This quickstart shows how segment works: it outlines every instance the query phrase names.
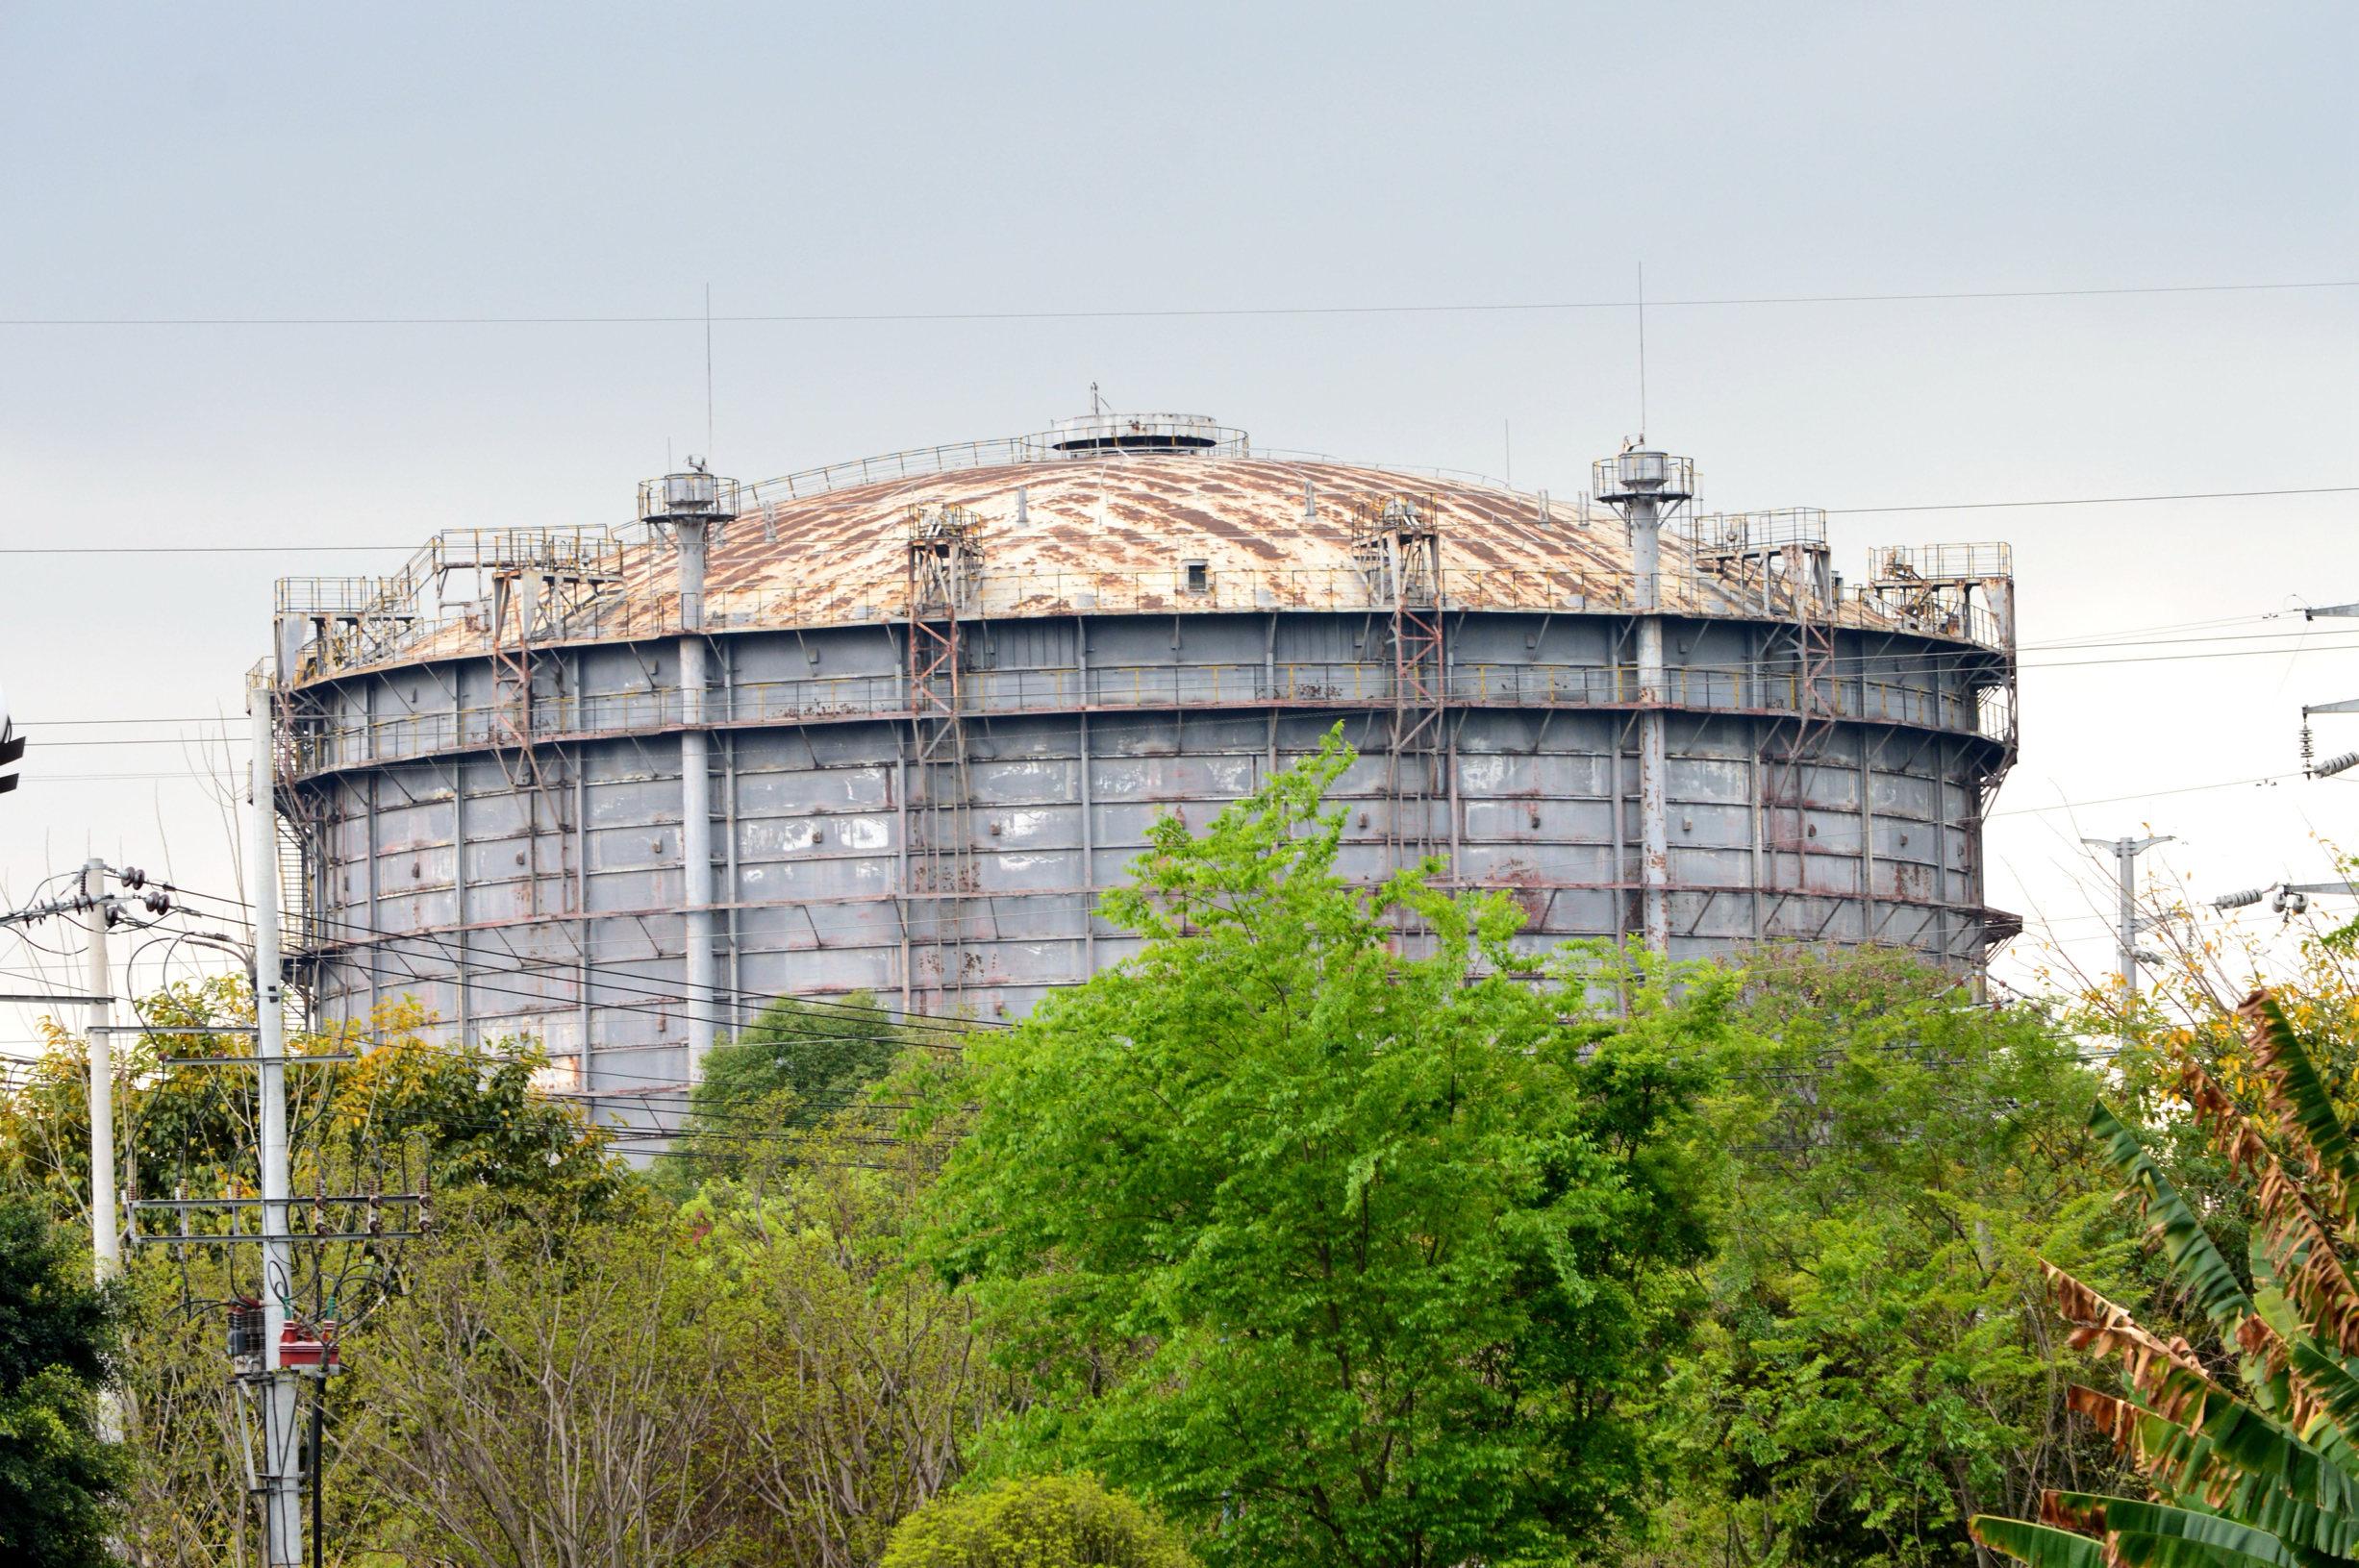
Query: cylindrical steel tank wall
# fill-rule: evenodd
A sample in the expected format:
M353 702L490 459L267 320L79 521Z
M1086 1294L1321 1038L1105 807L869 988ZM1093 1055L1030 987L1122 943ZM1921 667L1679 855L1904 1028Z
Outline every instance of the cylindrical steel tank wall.
M740 1022L773 995L828 996L863 989L916 1011L1003 1018L1132 952L1132 940L1089 914L1093 890L1118 884L1158 812L1199 826L1341 724L1363 757L1334 796L1347 812L1347 875L1383 875L1395 824L1383 764L1393 703L1378 614L1276 610L1264 614L1058 614L966 625L966 886L914 887L910 851L927 804L911 775L902 623L714 633L707 697L720 981ZM322 1020L365 1019L375 1006L413 996L451 1033L538 1036L573 1087L628 1104L674 1093L686 1078L678 643L652 638L539 647L530 660L535 745L502 744L498 665L482 657L396 664L314 681L288 693L308 760L288 785L308 822L306 962ZM2005 748L1982 715L1987 652L1938 637L1835 630L1831 721L1803 730L1791 677L1763 656L1785 629L1769 620L1670 617L1666 629L1672 955L1705 954L1760 938L1906 944L1970 968L1992 938L1977 824ZM1535 611L1449 612L1446 739L1450 782L1427 827L1464 883L1511 890L1535 946L1638 931L1637 787L1630 615Z

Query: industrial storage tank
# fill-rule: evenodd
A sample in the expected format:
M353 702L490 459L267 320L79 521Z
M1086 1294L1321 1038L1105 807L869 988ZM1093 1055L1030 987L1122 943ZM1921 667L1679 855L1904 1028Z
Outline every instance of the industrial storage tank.
M742 486L693 468L645 485L626 525L443 531L393 577L282 581L271 672L293 982L317 1022L364 1021L378 1006L414 996L454 1037L537 1036L562 1086L662 1121L707 1046L781 995L827 999L865 989L907 1014L1006 1019L1134 950L1092 910L1165 812L1198 827L1342 726L1361 756L1333 795L1346 814L1345 875L1371 881L1433 854L1459 886L1503 889L1524 908L1526 945L1621 937L1683 957L1773 940L1912 947L1970 976L2018 923L1986 906L1981 822L2015 752L2012 565L2003 544L1882 549L1851 585L1833 571L1821 512L1700 513L1689 465L1636 442L1579 494L1555 498L1477 480L1252 450L1244 435L1199 416L1090 414L1031 436L925 449Z

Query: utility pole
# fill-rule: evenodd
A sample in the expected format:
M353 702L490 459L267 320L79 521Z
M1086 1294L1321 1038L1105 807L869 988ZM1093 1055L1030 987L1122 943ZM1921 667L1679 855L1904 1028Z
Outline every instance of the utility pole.
M1644 944L1654 955L1668 955L1670 926L1667 786L1666 691L1661 597L1660 532L1663 522L1694 496L1693 462L1645 446L1644 435L1632 438L1618 457L1594 464L1595 495L1621 513L1629 528L1634 578L1638 665L1639 783L1642 849L1641 878ZM1615 810L1620 810L1619 787Z
M91 1007L94 1226L97 1274L104 1281L119 1266L119 1245L260 1247L261 1289L227 1301L228 1354L241 1406L258 1413L264 1430L259 1489L265 1568L301 1568L304 1559L303 1485L313 1484L314 1568L323 1559L323 1389L339 1367L337 1311L356 1282L390 1292L392 1268L378 1250L383 1244L425 1237L431 1231L431 1169L421 1171L418 1191L387 1194L373 1179L366 1192L314 1196L316 1219L301 1238L293 1234L286 1075L289 1065L311 1070L361 1059L357 1055L320 1052L290 1058L285 1034L274 768L274 685L265 675L248 692L253 751L249 825L255 1025L112 1025L105 938L110 917L123 918L133 901L105 889L106 876L130 892L149 884L143 871L88 862L74 896L0 913L0 928L81 912L89 918L89 994L69 997L0 993L0 1001ZM113 1034L254 1036L254 1053L178 1058L175 1064L257 1072L259 1200L233 1187L218 1197L139 1200L134 1192L119 1195L128 1225L116 1231L110 1124L111 1039ZM136 902L156 916L171 912L170 884L158 883ZM387 1231L381 1213L386 1205L414 1206L413 1228ZM296 1240L309 1247L311 1311L298 1295ZM310 1443L303 1443L301 1385L315 1385ZM224 1210L222 1226L191 1232L190 1218L209 1209ZM232 1458L252 1473L253 1449L235 1439ZM169 1232L143 1232L143 1212L173 1221ZM346 1249L346 1267L331 1269L323 1259L329 1249ZM238 1219L260 1205L260 1224L249 1228ZM331 1210L346 1217L339 1226L327 1223Z
M92 1235L95 1278L101 1285L120 1273L121 1257L117 1231L111 1040L112 1008L110 959L107 937L110 911L105 900L107 868L102 859L87 860L82 877L87 934L87 993L91 1000L88 1054Z
M107 935L111 911L105 898L107 868L103 859L90 859L83 869L81 891L87 904L87 993L90 1000L88 1105L90 1126L90 1202L94 1278L103 1286L122 1272L118 1229L113 1089L111 973ZM100 1396L100 1438L118 1443L123 1437L120 1402L111 1389Z
M8 711L5 691L0 691L0 767L20 762L26 748L26 738L15 733ZM11 792L18 786L19 776L13 772L0 773L0 793Z
M2359 764L2359 753L2346 753L2313 766L2312 736L2309 721L2312 714L2335 714L2359 712L2359 698L2304 706L2301 710L2300 751L2305 777L2316 778L2330 776ZM2304 609L2304 622L2322 617L2333 618L2359 617L2359 603Z
M2159 843L2173 841L2175 835L2158 835L2136 839L2125 836L2111 840L2082 839L2085 844L2111 851L2117 858L2119 889L2118 929L2119 966L2125 996L2124 1018L2140 989L2139 963L2143 956L2136 944L2138 932L2153 922L2140 920L2135 909L2135 862L2138 855Z
M300 1568L303 1557L296 1382L281 1364L281 1348L293 1288L288 1208L290 1187L285 1095L285 1050L278 898L279 883L274 796L272 689L261 684L249 692L252 743L251 857L255 924L259 1161L261 1182L264 1326L260 1390L264 1430L265 1562L269 1568Z

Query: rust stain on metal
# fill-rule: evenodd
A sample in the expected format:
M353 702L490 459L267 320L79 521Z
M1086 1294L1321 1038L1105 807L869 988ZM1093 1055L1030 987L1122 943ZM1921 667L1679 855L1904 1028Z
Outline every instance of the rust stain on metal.
M1135 455L1127 458L1025 463L886 482L775 506L765 520L776 540L765 539L762 519L730 524L708 567L708 585L715 589L820 591L886 581L899 571L905 515L912 505L957 505L979 515L990 573L1167 570L1183 560L1203 560L1213 571L1273 568L1349 571L1349 520L1356 502L1408 492L1434 498L1444 541L1444 569L1616 572L1630 569L1619 526L1599 517L1585 529L1573 526L1564 506L1543 523L1536 498L1475 485L1324 462ZM663 590L674 573L667 550L634 551L624 591L638 596ZM1301 516L1304 481L1316 487L1318 517ZM1026 490L1028 524L1016 525L1016 490Z

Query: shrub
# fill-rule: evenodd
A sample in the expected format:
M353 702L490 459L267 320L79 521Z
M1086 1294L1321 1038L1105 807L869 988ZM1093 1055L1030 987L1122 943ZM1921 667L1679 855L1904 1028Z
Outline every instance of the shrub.
M984 1491L940 1497L903 1521L889 1541L880 1568L1193 1568L1187 1550L1156 1514L1137 1501L1103 1487L1092 1476L1079 1475L1005 1479Z

